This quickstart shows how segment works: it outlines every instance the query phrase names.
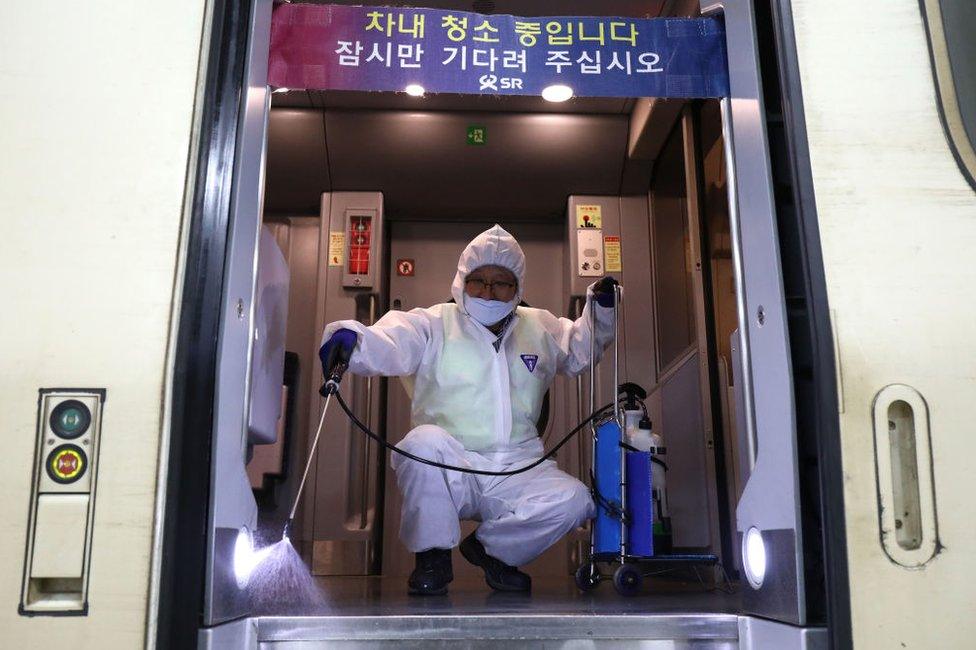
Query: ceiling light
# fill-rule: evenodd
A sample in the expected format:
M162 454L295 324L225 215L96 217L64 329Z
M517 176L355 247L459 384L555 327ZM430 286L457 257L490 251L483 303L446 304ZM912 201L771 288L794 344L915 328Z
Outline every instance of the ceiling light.
M542 96L545 100L552 102L563 102L569 100L573 95L573 90L568 86L561 84L553 84L543 89Z
M425 93L424 87L415 83L413 83L406 86L405 91L408 95L415 97L423 97Z
M290 89L288 88L276 88L271 92L274 93L286 93L290 91Z

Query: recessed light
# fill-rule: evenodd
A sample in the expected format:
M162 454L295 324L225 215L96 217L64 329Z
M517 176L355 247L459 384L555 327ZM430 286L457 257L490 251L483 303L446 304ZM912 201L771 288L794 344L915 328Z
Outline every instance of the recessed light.
M545 100L552 102L563 102L568 100L573 97L573 90L569 86L561 84L553 84L543 89L542 96Z

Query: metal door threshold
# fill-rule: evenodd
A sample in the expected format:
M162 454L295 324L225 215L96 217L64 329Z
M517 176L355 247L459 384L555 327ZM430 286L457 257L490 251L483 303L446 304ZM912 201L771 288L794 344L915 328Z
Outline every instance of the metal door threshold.
M698 649L719 650L828 650L827 629L822 627L802 628L754 617L723 613L685 613L679 614L486 614L457 615L269 616L242 619L201 631L199 648L203 650L310 650L320 648L484 648L504 647L508 650L526 648L558 649L563 650L584 648L666 650Z
M581 641L588 647L634 647L637 641L649 642L639 647L658 648L738 648L738 617L731 614L635 614L626 615L532 614L489 615L329 616L293 617L262 617L255 619L257 641L261 648L293 648L334 647L337 641L348 647L383 647L395 644L400 647L481 647L503 643L507 647L578 647Z

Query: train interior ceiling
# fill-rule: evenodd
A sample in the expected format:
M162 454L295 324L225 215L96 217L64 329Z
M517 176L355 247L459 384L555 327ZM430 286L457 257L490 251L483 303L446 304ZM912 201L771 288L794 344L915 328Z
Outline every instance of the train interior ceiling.
M717 555L718 565L660 565L637 599L622 600L606 585L600 602L611 611L648 610L647 598L670 597L652 608L733 611L738 548L733 511L745 477L740 469L732 367L736 318L719 102L579 97L558 105L538 98L293 91L273 93L268 129L262 259L272 238L288 278L284 387L276 434L252 439L247 472L260 509L260 526L271 540L290 509L322 407L317 351L324 324L349 317L372 323L390 309L406 310L447 301L460 250L475 234L498 222L518 238L528 258L524 301L562 316L578 316L587 285L608 272L626 287L620 318L619 379L643 386L650 420L667 445L667 506L673 552ZM398 541L400 498L386 452L354 430L340 410L329 411L291 537L333 610L399 604L411 611L422 606L404 596L413 558ZM535 606L592 608L595 596L577 592L571 575L588 555L588 530L576 530L525 568L534 578ZM409 430L409 400L399 380L347 376L341 391L360 418L395 443ZM548 449L589 412L589 379L556 378L539 428ZM454 607L480 612L511 605L490 600L480 572L455 553ZM580 252L578 219L595 209L608 245L591 268ZM557 455L560 467L589 484L590 437L585 431ZM354 236L363 216L374 245L367 272L351 282ZM597 367L595 402L602 405L613 397L610 355Z

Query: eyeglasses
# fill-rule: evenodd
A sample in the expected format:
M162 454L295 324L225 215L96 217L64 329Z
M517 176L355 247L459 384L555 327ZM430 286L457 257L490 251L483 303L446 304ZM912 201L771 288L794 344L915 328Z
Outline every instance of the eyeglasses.
M496 299L510 299L514 293L517 284L505 281L489 282L479 278L466 279L465 286L467 291L476 294L480 294L486 289L490 290L490 295Z

